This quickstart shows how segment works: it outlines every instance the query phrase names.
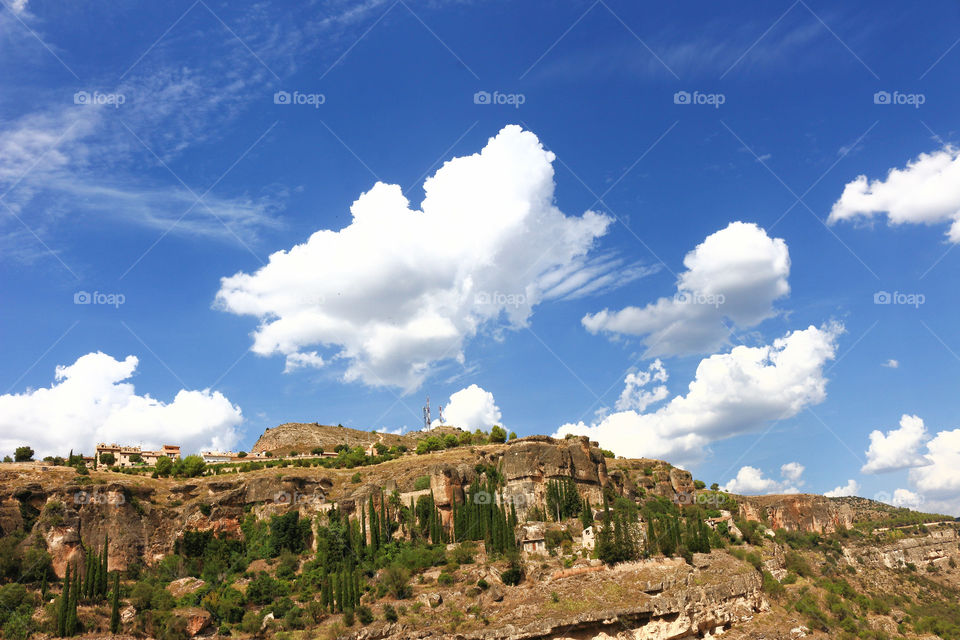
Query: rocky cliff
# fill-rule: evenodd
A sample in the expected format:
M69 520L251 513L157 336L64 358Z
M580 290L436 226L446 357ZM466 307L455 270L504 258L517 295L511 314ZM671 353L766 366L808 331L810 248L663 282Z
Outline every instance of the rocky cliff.
M740 516L749 521L762 522L773 530L782 529L789 531L812 532L822 534L836 532L840 527L849 528L856 522L855 511L849 504L819 495L803 494L786 495L740 497L739 507Z

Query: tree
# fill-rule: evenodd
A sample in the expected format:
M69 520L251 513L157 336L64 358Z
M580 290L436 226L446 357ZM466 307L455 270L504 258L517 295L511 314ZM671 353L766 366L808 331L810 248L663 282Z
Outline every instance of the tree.
M517 437L518 437L516 433L517 432L511 431L509 435L509 439L512 440L517 439Z
M155 466L157 474L160 476L169 476L173 467L173 462L168 456L161 456L156 462Z
M720 488L718 483L715 482L710 485L710 490L713 491L718 491L719 489Z
M695 479L694 484L695 489L700 490L704 489L706 486L705 482L704 482L700 480L696 480Z
M203 474L206 468L206 463L200 456L193 454L194 455L189 455L181 461L181 476L190 478L199 476Z
M114 572L114 576L112 598L112 603L110 623L110 629L112 634L116 634L118 632L120 623L119 602L119 572Z
M141 454L137 453L133 453L128 456L129 461L134 464L138 464L144 462Z
M16 447L14 458L16 462L28 462L33 460L34 451L31 447L27 446Z
M490 442L497 443L502 443L506 441L507 437L507 433L502 427L498 425L494 425L491 430L490 435Z
M248 456L247 452L243 451L241 451L237 453L237 457L240 458L244 458Z

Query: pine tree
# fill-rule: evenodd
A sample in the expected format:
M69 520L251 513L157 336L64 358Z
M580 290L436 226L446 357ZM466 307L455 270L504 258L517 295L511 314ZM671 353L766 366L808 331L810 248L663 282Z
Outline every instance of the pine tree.
M114 634L118 633L120 623L119 602L119 572L114 573L112 600L110 624L111 633Z

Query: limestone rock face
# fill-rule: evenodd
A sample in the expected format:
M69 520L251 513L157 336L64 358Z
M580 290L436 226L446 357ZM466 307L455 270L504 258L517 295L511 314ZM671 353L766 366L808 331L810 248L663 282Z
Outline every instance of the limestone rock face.
M886 545L861 547L844 547L844 553L851 562L860 560L875 566L881 565L890 568L901 568L910 563L922 568L930 565L943 569L947 567L952 557L955 562L960 562L960 548L958 548L958 533L956 529L945 527L931 527L928 536L906 538Z
M819 495L799 494L786 495L743 497L740 502L740 516L747 520L756 521L764 521L765 517L769 528L776 530L781 528L790 531L812 532L821 534L834 532L843 527L849 528L854 524L854 511L849 505Z

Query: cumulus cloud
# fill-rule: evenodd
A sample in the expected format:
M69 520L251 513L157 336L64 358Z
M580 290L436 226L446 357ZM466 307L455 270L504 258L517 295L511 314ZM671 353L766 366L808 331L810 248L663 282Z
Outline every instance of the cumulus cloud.
M827 497L845 497L854 496L860 491L860 484L853 479L849 479L847 483L824 493L823 495Z
M838 201L834 203L827 223L862 219L868 221L885 212L890 225L921 224L929 225L951 223L947 234L950 241L955 243L960 242L960 150L948 145L937 151L922 154L907 163L904 169L891 168L885 179L868 180L867 176L861 175L846 185Z
M464 361L463 344L486 325L524 327L536 305L554 290L557 297L574 295L583 285L562 286L563 281L577 279L582 268L590 269L591 277L600 277L618 266L598 270L587 254L611 223L611 218L589 210L580 217L567 216L554 205L553 156L532 133L511 124L490 140L480 153L447 161L423 186L426 194L419 210L412 208L398 186L378 182L351 205L352 222L340 231L318 230L304 243L271 255L268 264L252 274L240 273L223 278L215 303L225 311L258 317L260 323L254 334L253 350L260 355L299 353L307 347L323 346L347 362L344 378L376 386L399 386L409 391L418 387L436 362L452 359Z
M909 473L909 478L911 486L925 495L928 500L938 500L945 504L949 501L952 506L952 514L960 511L960 453L960 428L949 431L940 431L928 442L925 458L930 464L911 469Z
M709 236L684 258L685 271L678 278L676 293L671 297L663 297L643 307L629 306L618 311L605 310L582 317L582 323L590 333L606 332L642 336L649 355L680 355L712 352L723 346L729 337L725 319L742 328L751 327L774 315L773 302L789 293L790 260L787 245L782 239L769 237L765 231L752 223L732 222L725 228Z
M72 365L56 367L55 381L48 387L0 396L0 448L7 450L26 444L34 448L38 455L64 455L70 449L91 454L97 441L116 442L153 448L165 444L179 444L186 453L206 448L227 449L238 441L236 428L242 421L241 410L219 392L188 390L179 390L172 402L166 403L147 395L136 395L133 383L128 382L138 366L138 360L133 354L120 361L99 351L79 357Z
M837 340L844 328L834 323L819 328L814 326L792 332L768 345L754 347L738 346L726 353L716 354L701 361L685 395L676 396L658 410L646 413L634 410L621 411L611 414L592 424L563 424L554 437L562 437L568 433L588 436L621 455L636 457L660 457L682 464L702 460L709 442L759 430L772 421L792 417L807 407L822 402L826 396L825 363L834 358Z
M325 362L321 356L314 351L301 353L292 353L287 355L286 358L284 373L290 373L299 369L306 368L322 368Z
M493 394L474 384L460 390L451 395L448 404L443 408L444 416L443 423L469 430L480 429L486 430L493 426L501 424L501 411L495 402ZM440 424L435 419L434 424Z
M929 437L922 418L905 414L901 417L899 429L889 430L886 434L876 429L869 434L870 444L866 453L867 462L860 470L864 473L881 473L930 464L918 451Z
M805 466L797 462L790 462L781 466L781 476L790 482L801 483L801 477L805 470Z
M920 417L913 415L903 415L898 429L886 432L874 431L870 434L870 445L867 452L867 463L862 470L866 473L877 473L909 468L908 479L910 489L901 489L903 504L897 505L915 508L923 503L925 511L960 515L960 429L939 431L931 437Z
M742 466L736 476L725 484L722 489L728 492L746 495L798 493L800 489L796 488L803 484L802 475L806 468L798 462L790 462L781 466L781 480L766 477L763 471L753 466Z
M899 488L895 490L890 502L893 506L909 508L915 510L920 508L926 500L919 494L903 488Z
M657 358L646 370L626 374L624 388L616 403L615 407L619 411L633 410L642 412L649 406L667 398L668 392L666 384L659 384L648 390L644 388L652 382L667 383L668 375L661 360Z
M899 361L895 359L889 359L881 365L884 367L895 369L899 367Z

